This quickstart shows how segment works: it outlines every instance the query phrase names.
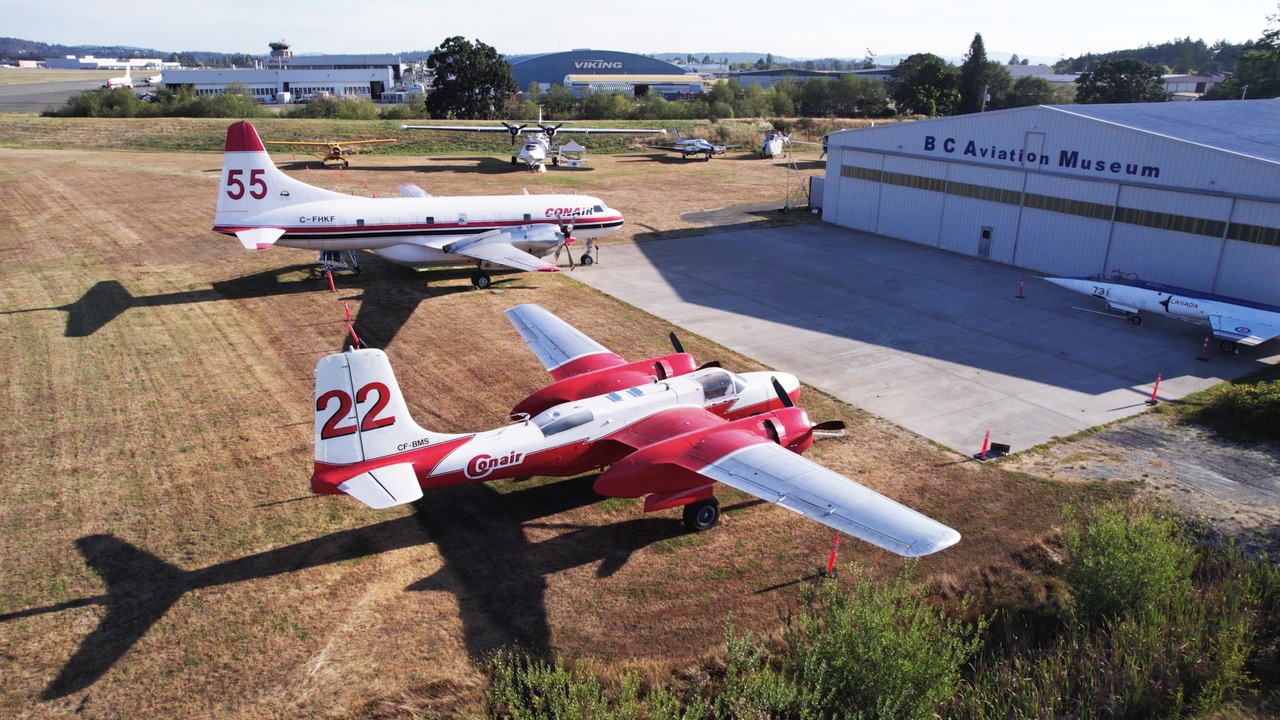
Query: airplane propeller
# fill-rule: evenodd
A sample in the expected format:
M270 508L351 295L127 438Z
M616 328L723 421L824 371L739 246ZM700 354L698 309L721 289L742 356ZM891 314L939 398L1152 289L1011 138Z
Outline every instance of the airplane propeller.
M843 420L826 421L811 425L810 432L816 437L843 437L846 424ZM781 403L788 409L796 406L779 381L774 376L771 380L774 389Z
M676 353L684 354L686 352L682 344L674 332L670 332L669 338ZM700 370L710 368L717 368L722 367L721 363L717 360L712 360L701 365L696 369Z
M555 137L557 130L565 123L560 123L555 125L539 124L539 126L543 132L547 135L548 139L552 139Z
M510 135L510 139L512 146L516 146L518 137L521 131L529 125L523 124L518 126L504 122L501 123L506 128Z
M561 251L564 250L568 258L571 271L576 268L569 245L576 239L572 237L574 225L571 220L567 224L557 215L557 222L563 238L562 244L556 248L555 259L558 261Z

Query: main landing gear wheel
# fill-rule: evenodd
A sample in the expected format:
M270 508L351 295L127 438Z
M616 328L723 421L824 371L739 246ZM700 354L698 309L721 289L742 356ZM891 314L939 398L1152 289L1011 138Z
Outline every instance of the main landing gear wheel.
M1143 321L1140 315L1134 315L1129 318L1129 322L1134 325L1141 325Z
M1220 349L1225 353L1232 353L1236 351L1236 342L1229 340L1222 340L1220 343Z
M714 497L685 505L683 512L683 522L690 531L697 532L705 531L715 526L718 522L720 515L719 501Z
M513 166L518 164L518 156L511 156L511 160L510 161Z
M490 287L492 283L490 275L480 270L473 274L471 280L472 284L478 289L486 289Z
M579 264L585 266L589 266L595 263L594 259L590 253L584 253L580 259Z
M559 161L559 157L554 157L553 156L552 161L553 166L559 166L560 162Z

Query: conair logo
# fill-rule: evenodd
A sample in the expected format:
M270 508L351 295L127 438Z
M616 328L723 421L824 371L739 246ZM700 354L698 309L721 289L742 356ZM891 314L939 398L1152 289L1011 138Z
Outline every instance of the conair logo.
M577 69L614 69L621 70L624 64L620 61L586 60L588 61L575 61L573 66Z
M563 208L547 208L545 212L545 217L576 217L594 215L594 207L584 206L585 207Z
M523 458L523 453L513 451L506 455L495 458L488 455L479 455L470 460L465 470L466 477L473 479L481 479L487 476L495 469L519 464Z

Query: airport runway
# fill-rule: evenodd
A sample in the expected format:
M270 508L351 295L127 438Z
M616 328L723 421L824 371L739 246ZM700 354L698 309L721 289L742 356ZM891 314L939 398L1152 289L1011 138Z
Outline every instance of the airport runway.
M1092 300L1032 277L1027 271L816 222L791 227L730 230L704 236L603 247L598 265L576 270L574 278L780 370L795 373L803 381L967 456L980 451L985 431L1015 452L1143 411L1160 374L1159 400L1172 400L1276 361L1274 343L1224 356L1211 340L1207 362L1198 361L1208 327L1154 317L1137 327L1122 319L1074 310L1072 306L1100 309ZM1016 297L1025 279L1024 299Z
M8 85L0 85L0 113L29 113L38 114L49 108L58 108L64 105L69 97L77 92L100 88L104 82L101 78L90 80L79 80Z

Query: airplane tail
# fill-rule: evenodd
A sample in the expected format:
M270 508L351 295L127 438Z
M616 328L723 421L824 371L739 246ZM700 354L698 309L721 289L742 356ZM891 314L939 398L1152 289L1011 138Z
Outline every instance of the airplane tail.
M313 493L343 492L376 509L412 502L423 496L409 452L463 437L428 432L416 424L410 415L386 354L377 349L360 349L327 356L317 363L316 374L314 433L315 463L311 484Z
M678 129L674 126L672 126L672 131L674 142L678 143L684 139L681 135Z
M248 248L263 248L273 243L285 232L281 229L264 227L254 222L253 217L264 212L286 206L321 200L347 198L342 194L315 187L289 177L273 164L253 125L247 121L240 121L228 126L220 186L214 221L214 230L235 233Z

